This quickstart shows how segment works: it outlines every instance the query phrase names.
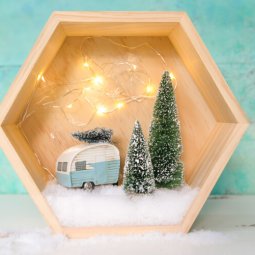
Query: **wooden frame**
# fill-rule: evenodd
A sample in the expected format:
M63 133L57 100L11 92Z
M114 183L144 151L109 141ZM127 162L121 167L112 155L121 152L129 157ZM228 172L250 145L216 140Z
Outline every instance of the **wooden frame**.
M222 75L199 36L187 15L182 12L53 12L30 54L20 70L1 106L0 117L0 143L6 155L38 208L52 229L57 233L63 233L70 237L77 238L100 234L116 234L139 233L150 231L173 232L188 232L230 157L249 124L246 117L226 83ZM42 191L49 178L48 173L43 170L17 124L21 114L24 110L33 90L34 80L40 72L44 72L51 64L67 37L74 36L148 36L159 37L163 36L168 38L173 48L181 67L178 71L182 72L183 84L192 83L196 89L194 93L188 90L191 94L190 98L194 101L193 108L185 105L185 101L177 98L180 112L188 107L189 116L198 116L197 111L199 106L204 125L198 130L190 130L183 140L189 145L188 136L199 140L200 135L207 128L211 131L206 135L199 151L192 155L192 150L184 159L184 163L192 157L196 159L193 165L188 171L185 177L189 185L200 188L198 195L190 207L181 224L170 226L129 226L95 227L74 228L62 226L43 196ZM188 125L183 117L183 128L188 131ZM198 122L198 117L191 117L191 121Z

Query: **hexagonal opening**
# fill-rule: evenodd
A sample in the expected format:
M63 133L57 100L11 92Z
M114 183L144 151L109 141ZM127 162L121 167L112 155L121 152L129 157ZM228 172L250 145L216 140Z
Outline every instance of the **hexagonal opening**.
M183 13L120 13L55 13L51 17L32 52L21 70L4 102L5 107L1 114L1 131L3 147L12 164L40 210L54 230L76 237L99 233L117 233L142 232L151 230L172 231L188 231L247 126L247 120L224 80L221 74L196 32L187 16ZM185 166L185 179L188 185L200 188L199 194L188 211L181 224L172 226L149 226L76 228L62 227L40 193L52 176L42 166L46 167L54 176L56 159L63 150L75 144L74 140L68 134L78 129L66 120L66 116L60 112L50 111L42 111L30 117L20 126L18 124L27 108L28 103L34 95L35 86L44 86L36 80L41 73L51 81L79 79L84 71L81 66L83 60L80 54L76 54L80 46L87 37L93 37L87 47L95 52L94 56L99 62L102 58L111 60L123 55L130 50L113 51L110 46L99 41L103 38L131 47L147 43L163 55L166 64L176 76L178 83L176 94L181 124L181 130L184 147L183 159ZM114 129L114 140L120 149L122 166L124 162L127 147L135 118L140 120L147 136L155 99L148 99L139 103L133 102L123 109L112 113L104 118L96 116L82 129L88 129L98 126L105 126ZM162 66L155 64L159 61L157 54L147 56L143 48L138 48L135 53L142 61L143 66L150 75L154 83L158 84L163 70ZM86 113L90 110L85 107L82 112ZM57 140L51 138L57 136Z

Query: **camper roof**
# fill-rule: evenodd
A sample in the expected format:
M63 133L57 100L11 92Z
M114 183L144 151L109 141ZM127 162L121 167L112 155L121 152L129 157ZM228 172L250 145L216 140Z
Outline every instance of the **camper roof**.
M59 162L71 162L76 155L80 152L91 148L99 147L103 145L110 147L112 147L117 151L118 151L116 147L114 145L107 143L98 143L94 144L81 144L71 147L66 150L59 156L58 161Z

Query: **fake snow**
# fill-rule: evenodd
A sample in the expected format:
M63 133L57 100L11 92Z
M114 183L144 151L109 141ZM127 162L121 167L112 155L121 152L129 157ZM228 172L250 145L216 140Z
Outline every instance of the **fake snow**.
M239 235L239 239L230 237L227 235L222 233L209 231L202 231L192 232L188 234L173 234L151 233L136 235L116 236L112 235L106 236L97 236L86 239L69 239L61 235L52 235L48 229L26 232L2 233L0 232L0 254L3 255L44 255L52 254L57 255L59 254L64 255L77 254L75 255L94 254L101 254L105 255L120 254L124 255L137 254L184 254L225 254L233 254L233 252L228 252L231 247L231 251L235 251L240 245L240 232ZM247 243L242 245L242 249L245 250Z
M80 189L68 189L53 182L47 185L43 193L62 225L75 227L90 226L102 226L125 225L171 225L180 223L198 192L198 189L193 189L188 186L185 186L177 190L159 189L152 194L142 195L128 195L123 191L123 187L107 185L105 186L98 186L91 192Z

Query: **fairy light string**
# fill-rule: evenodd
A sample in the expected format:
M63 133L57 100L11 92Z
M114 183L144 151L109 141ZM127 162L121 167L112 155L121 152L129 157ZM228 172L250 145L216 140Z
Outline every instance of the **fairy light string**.
M121 111L129 104L135 102L139 103L145 100L149 100L155 98L157 87L151 80L151 76L144 67L140 59L136 56L135 51L141 48L148 50L158 59L162 67L162 72L169 69L165 60L161 53L147 42L142 43L135 46L128 46L123 43L117 42L110 38L104 37L100 37L103 43L108 43L113 47L117 47L129 53L123 57L117 58L110 62L99 63L95 57L88 55L89 50L87 44L95 38L91 37L85 37L80 46L80 57L82 60L82 64L79 68L84 69L84 76L80 79L70 81L62 80L51 80L42 72L38 73L35 78L34 89L18 124L20 128L26 120L30 118L40 110L61 111L68 123L76 127L84 127L90 123L97 115L99 117L111 114L116 111ZM75 106L77 102L91 106L92 111L90 118L85 121L76 121L68 115L68 111L74 110ZM177 81L173 73L170 72L170 76L173 82L174 90L177 86ZM51 171L42 165L37 154L35 153L36 158L41 166L54 177ZM140 87L140 94L135 94L129 93L136 87ZM57 97L55 92L62 88L64 88L62 93ZM122 82L121 78L116 79L116 72L118 77L124 77ZM55 139L53 132L50 138ZM29 141L25 134L24 135L29 144ZM70 101L69 97L73 98ZM64 104L59 102L65 102Z
M63 112L65 117L69 123L75 126L82 127L88 125L96 115L101 116L112 113L115 111L123 109L127 104L134 102L140 102L146 99L151 99L155 97L156 87L151 81L150 75L144 70L143 66L136 62L129 60L121 59L114 62L107 62L101 65L98 64L95 59L88 57L87 53L86 44L89 40L93 40L93 37L86 37L81 44L80 49L83 61L82 67L89 71L90 75L81 79L70 82L52 81L48 79L40 72L37 76L35 82L35 88L31 97L32 99L42 82L44 87L50 84L49 89L54 90L54 87L59 87L64 86L69 89L61 95L61 99L65 99L71 94L76 93L77 96L70 102L65 105L58 104L58 99L52 99L47 93L32 105L30 100L28 103L25 111L21 119L20 124L37 112L36 109L41 108L53 110L57 109ZM144 89L142 94L136 95L129 95L123 88L117 85L112 90L107 90L106 80L114 80L110 73L106 71L106 66L112 66L116 67L120 66L124 67L123 75L126 75L127 79L126 84L130 86L135 83L144 84ZM94 111L90 119L85 122L75 122L68 117L66 113L66 109L73 109L75 102L79 100L86 102L90 105ZM159 59L162 65L164 71L167 69L167 64L161 53L146 42L132 47L116 42L110 38L102 37L102 39L113 45L126 49L131 52L137 49L145 47L153 52ZM107 105L104 101L95 103L97 101L97 96L112 100L112 105ZM173 74L170 74L176 89L177 82ZM90 99L90 91L94 92ZM98 74L95 69L99 70ZM95 99L92 102L91 98ZM100 74L105 74L104 76Z

